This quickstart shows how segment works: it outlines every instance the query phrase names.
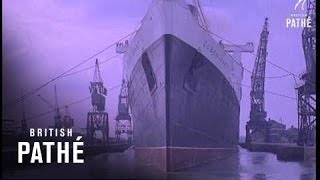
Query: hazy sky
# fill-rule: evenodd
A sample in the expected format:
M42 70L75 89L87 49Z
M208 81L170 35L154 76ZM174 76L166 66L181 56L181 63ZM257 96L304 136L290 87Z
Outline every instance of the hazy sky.
M48 0L44 1L36 0L3 0L3 49L4 53L2 59L3 87L3 105L21 96L22 91L27 92L41 85L126 35L134 31L147 10L151 0ZM235 43L242 44L253 41L256 54L260 34L265 16L269 18L270 30L268 46L268 55L267 60L277 64L296 74L300 74L305 68L301 39L302 29L288 29L285 24L286 20L294 10L295 0L202 0L203 9L211 31ZM54 105L53 85L57 85L59 98L59 105L62 106L89 96L89 82L93 77L93 69L92 69L55 81L25 100L27 118L52 110L49 106L39 99L36 95L40 94ZM267 117L278 120L282 117L282 122L290 126L297 126L297 104L295 100L265 93ZM122 76L122 60L120 56L101 65L102 77L107 88L120 85ZM265 86L266 90L296 98L293 76L288 76L283 78L273 79L266 79ZM89 100L69 107L71 115L75 118L76 127L86 127L86 115L91 107ZM241 103L240 134L245 135L244 126L249 117L249 109L250 103L249 88L243 86L243 94ZM117 108L119 88L108 92L107 109L110 115L111 126L113 127ZM28 121L30 127L40 124L47 126L53 123L53 113ZM21 120L21 103L4 112L3 117L13 118L17 120ZM281 76L287 73L267 63L266 76ZM252 70L255 57L249 54L243 56L242 61L245 68ZM96 57L102 61L116 55L114 48L110 49ZM72 72L94 65L94 59L76 69ZM243 84L250 85L250 74L244 73Z

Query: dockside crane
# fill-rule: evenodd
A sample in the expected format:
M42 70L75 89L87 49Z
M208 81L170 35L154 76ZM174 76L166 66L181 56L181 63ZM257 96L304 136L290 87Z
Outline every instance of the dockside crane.
M132 136L133 134L131 117L129 113L128 93L128 89L126 81L123 78L122 83L122 85L120 90L118 106L118 114L116 117L116 128L115 132L117 141L121 140L120 139L120 135L123 134L127 134L128 138L128 142L131 143L132 141Z
M39 94L38 95L39 98L53 109L55 110L54 121L54 128L62 128L63 124L61 119L62 117L59 106L58 101L57 89L55 85L54 87L54 91L55 101L55 105L53 105Z
M315 0L307 0L307 14L306 18L311 18L311 27L304 27L302 34L302 42L305 59L306 65L306 72L299 78L304 82L299 86L295 88L298 92L298 139L297 144L300 146L308 145L306 146L313 146L315 142L316 118L316 65L316 7Z
M87 117L87 139L89 144L94 144L95 136L95 132L97 131L101 131L102 135L102 142L104 145L107 141L109 137L109 131L108 114L105 110L105 105L107 93L107 89L104 87L102 78L101 78L98 59L96 59L95 66L95 68L93 80L90 84L89 91L90 89L91 98L92 110L88 112Z
M257 54L254 64L253 71L251 77L250 108L250 118L246 126L246 142L248 143L252 141L258 141L262 142L267 141L267 122L266 120L267 114L265 110L264 92L265 78L265 73L267 53L267 47L269 31L268 26L268 18L265 18L263 29L261 33L260 38Z

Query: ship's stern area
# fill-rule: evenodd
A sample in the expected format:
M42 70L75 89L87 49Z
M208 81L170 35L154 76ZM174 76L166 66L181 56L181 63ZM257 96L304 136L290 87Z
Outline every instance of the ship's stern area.
M164 35L148 47L145 51L134 67L129 80L129 101L131 108L133 120L133 138L135 154L135 162L140 166L139 174L148 173L153 172L148 168L160 170L158 172L169 172L182 170L210 160L219 159L231 156L238 152L239 122L240 107L234 90L223 74L205 57L193 47L174 36L170 35Z

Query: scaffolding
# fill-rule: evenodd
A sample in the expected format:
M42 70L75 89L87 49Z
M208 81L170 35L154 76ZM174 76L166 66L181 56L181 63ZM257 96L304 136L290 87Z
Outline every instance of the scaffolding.
M297 144L300 146L308 145L306 146L313 146L315 142L316 112L316 84L315 86L316 78L316 21L315 0L307 0L307 18L311 18L311 27L304 27L302 34L302 42L306 64L306 72L301 77L303 84L295 89L298 91L298 139Z

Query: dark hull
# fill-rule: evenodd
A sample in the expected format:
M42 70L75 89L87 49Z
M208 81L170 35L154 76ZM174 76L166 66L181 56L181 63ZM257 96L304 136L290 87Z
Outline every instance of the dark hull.
M149 47L136 64L129 78L129 101L132 111L134 132L133 133L133 142L139 159L155 165L166 171L176 170L185 167L196 164L204 160L221 157L229 152L233 152L237 150L237 146L239 134L239 119L240 107L234 90L223 74L206 58L193 47L179 39L171 35L165 35L156 41Z

